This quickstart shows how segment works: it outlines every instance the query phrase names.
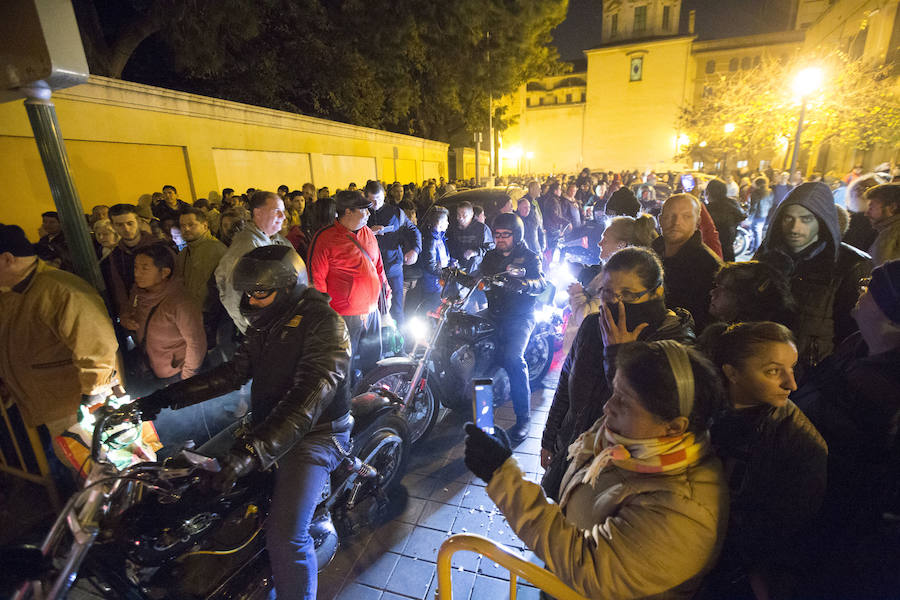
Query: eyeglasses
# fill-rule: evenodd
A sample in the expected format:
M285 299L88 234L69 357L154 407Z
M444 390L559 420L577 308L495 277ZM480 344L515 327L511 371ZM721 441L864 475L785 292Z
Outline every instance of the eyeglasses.
M636 302L646 295L655 291L660 286L657 285L652 288L639 292L635 292L626 290L616 293L614 291L607 288L600 288L599 293L602 300L606 303L616 303L620 302L628 303L632 303Z
M511 232L502 231L498 231L494 233L494 237L497 239L508 239L513 237L513 233Z
M251 299L263 300L271 296L276 290L254 290L246 292L246 296Z

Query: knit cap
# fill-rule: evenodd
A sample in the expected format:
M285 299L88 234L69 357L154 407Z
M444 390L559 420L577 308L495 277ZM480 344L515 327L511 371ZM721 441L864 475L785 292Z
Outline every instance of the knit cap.
M900 323L900 259L891 260L872 270L871 280L868 287L869 292L882 312L894 323Z
M8 252L17 257L25 257L36 255L33 245L28 240L22 228L16 225L7 225L0 223L0 254Z
M606 206L606 212L618 215L626 215L636 217L640 210L641 206L634 193L627 187L622 187L612 194Z

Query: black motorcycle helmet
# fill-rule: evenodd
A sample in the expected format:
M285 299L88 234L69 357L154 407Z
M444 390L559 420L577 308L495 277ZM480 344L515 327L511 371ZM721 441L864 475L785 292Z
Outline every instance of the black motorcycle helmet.
M524 239L524 224L520 217L514 213L499 213L494 219L492 225L492 230L496 231L498 229L508 230L513 232L513 236L514 244L519 244Z
M255 248L241 257L236 264L233 274L233 288L242 294L240 305L241 313L254 329L264 329L273 323L295 305L299 296L308 286L307 270L304 262L291 246L272 245ZM275 301L267 307L250 306L249 294L278 292Z

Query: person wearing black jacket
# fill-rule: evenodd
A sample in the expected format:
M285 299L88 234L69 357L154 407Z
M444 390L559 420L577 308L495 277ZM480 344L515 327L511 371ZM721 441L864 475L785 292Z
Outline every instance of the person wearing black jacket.
M470 274L477 270L486 253L495 247L490 228L474 218L474 207L469 201L463 201L456 207L456 224L447 231L448 249L452 258L458 261L461 268Z
M828 187L820 182L807 182L793 189L775 211L766 235L754 258L784 272L790 278L791 290L799 309L793 329L797 339L800 356L796 374L800 383L805 370L815 365L831 353L834 347L857 329L850 312L858 300L860 279L869 274L872 267L869 255L841 241L841 234L833 198Z
M524 242L524 225L520 217L513 213L502 213L493 220L493 231L496 247L485 255L477 274L481 276L508 273L511 268L525 269L522 276L507 275L501 286L493 286L486 290L489 318L495 322L498 328L499 351L502 358L501 362L508 375L516 423L508 432L513 442L522 442L527 436L530 423L530 391L528 367L523 355L535 324L534 313L535 297L543 292L546 287L538 255L527 248Z
M746 217L735 199L727 197L727 185L719 179L713 179L708 183L704 193L708 211L718 231L723 253L723 261L728 262L735 261L734 248L734 243L736 236L737 228Z
M350 357L350 340L344 320L329 306L329 297L308 286L307 269L292 247L273 245L252 249L236 263L232 284L242 295L240 309L250 324L246 338L232 360L212 370L167 387L137 401L146 421L163 408L179 409L234 391L251 379L251 425L234 442L232 448L220 461L222 468L216 479L217 488L228 490L236 479L259 469L267 469L278 463L270 517L267 522L267 546L278 597L315 599L317 583L317 563L309 527L313 513L330 474L348 450L352 423L347 374ZM220 446L222 439L213 439L210 444Z
M651 246L661 258L666 274L666 305L670 307L680 307L689 311L699 332L707 325L709 296L716 275L722 263L716 254L703 243L699 229L700 219L700 201L687 194L676 194L665 200L660 217L660 223L663 235L652 242Z
M414 264L422 250L422 236L418 229L409 219L398 205L385 203L385 193L380 181L369 180L364 188L368 199L372 202L373 210L368 225L376 237L383 262L385 274L392 292L392 301L390 313L399 327L403 322L404 316L404 283L403 266Z
M601 312L590 314L583 321L562 367L558 384L543 432L541 446L541 463L545 470L542 486L549 497L558 500L559 486L568 465L568 447L602 415L604 407L612 392L613 367L618 352L622 345L632 341L654 341L670 339L684 343L694 340L694 325L690 314L682 308L668 309L665 302L664 272L658 256L646 248L628 247L613 254L607 262L601 275L600 297L604 305Z

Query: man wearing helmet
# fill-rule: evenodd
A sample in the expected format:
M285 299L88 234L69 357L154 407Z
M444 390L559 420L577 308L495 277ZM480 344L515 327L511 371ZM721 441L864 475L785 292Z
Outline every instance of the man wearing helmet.
M271 510L267 523L267 547L279 598L316 598L317 564L309 527L314 510L331 471L340 463L343 448L347 450L352 423L346 375L350 358L350 340L344 320L329 306L329 297L309 287L305 263L290 246L272 245L253 249L238 260L232 276L234 290L241 295L240 312L249 324L246 337L231 361L207 372L169 386L137 401L147 421L163 408L179 409L234 391L251 379L251 420L245 432L238 435L227 454L220 461L222 468L216 479L217 486L227 490L235 480L259 469L267 469L278 463Z
M521 442L527 437L530 421L530 392L528 368L523 354L535 324L534 317L535 297L546 289L539 256L527 248L524 242L524 224L516 213L503 213L496 216L493 222L493 234L495 248L486 253L478 271L481 276L507 273L500 286L494 286L486 290L489 317L497 324L500 344L501 362L509 378L516 423L507 433L514 442ZM525 270L523 275L513 274L511 270Z

